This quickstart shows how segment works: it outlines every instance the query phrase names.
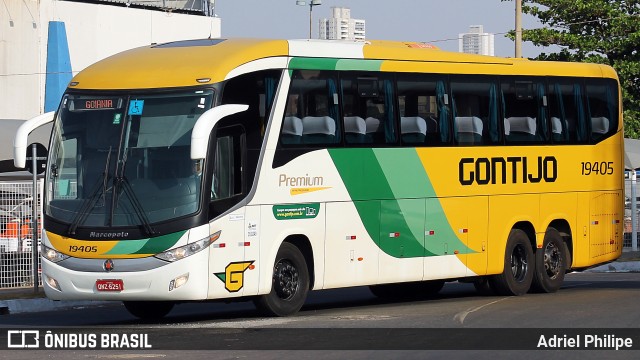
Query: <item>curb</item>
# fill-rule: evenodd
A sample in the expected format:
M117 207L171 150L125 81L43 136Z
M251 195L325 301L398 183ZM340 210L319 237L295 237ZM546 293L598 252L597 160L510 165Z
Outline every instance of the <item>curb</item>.
M586 270L588 272L640 272L640 261L617 261L590 269Z
M100 301L56 301L45 298L37 298L35 299L24 299L4 300L0 300L0 315L4 315L34 312L39 312L68 309L101 306L114 303L116 302Z

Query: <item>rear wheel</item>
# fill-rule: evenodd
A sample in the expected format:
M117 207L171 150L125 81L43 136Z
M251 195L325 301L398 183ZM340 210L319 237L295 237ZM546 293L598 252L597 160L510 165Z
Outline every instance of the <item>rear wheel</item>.
M536 266L532 286L532 290L539 292L543 292L548 293L555 292L559 289L563 282L566 269L566 262L565 245L559 232L554 228L550 228L546 231L542 248L537 250L535 256L535 262Z
M528 292L531 286L534 270L534 256L531 244L529 239L525 232L519 229L512 229L507 241L504 259L504 268L503 273L490 277L490 284L492 289L499 295L504 295L508 296L515 295L522 295Z
M283 243L277 254L274 265L271 292L268 294L260 296L254 300L255 307L262 313L269 316L287 316L292 315L299 311L306 299L309 288L309 274L304 256L297 247L289 243Z
M173 302L159 301L124 301L123 303L125 307L132 315L141 319L148 320L155 320L160 319L167 315L171 311L175 304Z

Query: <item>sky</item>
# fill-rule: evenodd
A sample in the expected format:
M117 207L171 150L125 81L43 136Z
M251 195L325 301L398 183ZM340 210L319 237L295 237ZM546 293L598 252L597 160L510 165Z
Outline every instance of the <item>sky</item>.
M470 25L484 25L484 31L495 34L495 56L514 57L514 43L503 35L515 26L515 2L495 0L322 0L322 5L313 7L313 37L317 39L318 27L318 19L331 17L331 6L346 7L351 8L351 17L366 20L366 39L429 42L444 50L458 51L458 37L460 33L467 33ZM217 16L221 18L223 38L236 37L249 37L295 39L308 38L309 28L309 6L296 6L296 0L216 0L215 9ZM554 49L539 47L523 42L523 57L535 57L541 52L556 52ZM542 27L536 18L523 14L522 21L524 29Z

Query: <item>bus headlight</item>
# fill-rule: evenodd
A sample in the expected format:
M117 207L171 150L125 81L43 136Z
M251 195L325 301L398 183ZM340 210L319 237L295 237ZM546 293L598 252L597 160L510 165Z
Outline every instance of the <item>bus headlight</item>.
M181 247L175 248L155 255L155 257L166 261L173 262L188 257L197 253L203 250L208 247L220 237L221 231L219 231L208 237L186 245Z
M41 251L42 257L52 262L56 263L69 258L70 256L66 255L44 245L42 245L42 249Z

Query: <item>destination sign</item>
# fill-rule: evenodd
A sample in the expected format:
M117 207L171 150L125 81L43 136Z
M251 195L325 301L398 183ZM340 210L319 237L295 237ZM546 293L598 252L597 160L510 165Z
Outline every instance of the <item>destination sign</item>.
M74 111L102 110L110 110L119 109L122 105L122 99L118 97L114 98L95 98L75 99L71 101L70 111Z

